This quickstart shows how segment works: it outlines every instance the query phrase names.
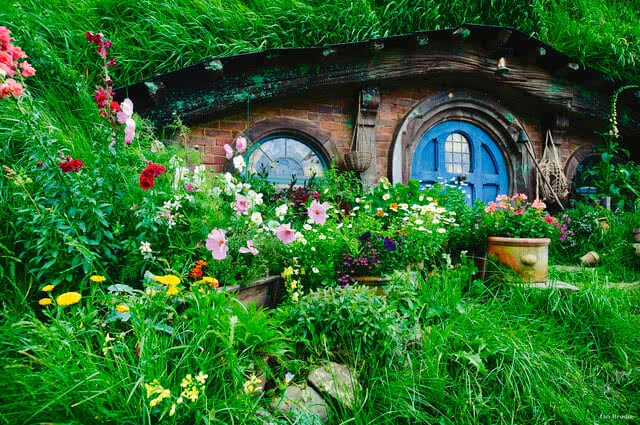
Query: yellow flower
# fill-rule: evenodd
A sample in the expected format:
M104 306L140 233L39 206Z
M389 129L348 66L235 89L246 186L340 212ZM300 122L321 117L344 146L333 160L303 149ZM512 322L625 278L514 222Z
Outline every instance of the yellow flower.
M56 298L56 301L59 306L66 306L78 303L81 299L82 297L80 293L74 292L67 292L60 295Z
M105 281L106 280L104 276L96 275L94 275L90 277L90 280L93 282L100 283Z
M179 292L179 288L176 286L178 285L170 285L168 289L167 290L167 295L177 295Z
M205 276L200 280L194 283L199 284L207 284L211 285L212 288L218 288L219 286L219 282L216 278L210 277Z
M398 208L399 204L397 203L391 203L389 207L389 208L395 212L399 211L398 210Z
M42 289L43 292L49 292L53 290L54 289L54 285L49 284L49 285L44 286Z
M50 305L52 302L53 301L49 298L43 298L38 301L39 305L44 306Z
M120 304L115 307L116 311L120 312L121 313L129 312L129 310L130 310L128 306L124 304Z
M181 281L180 278L174 275L165 275L163 276L156 276L155 275L154 280L164 285L170 286L174 286L178 285Z
M281 274L282 278L286 279L291 277L294 273L294 271L292 267L290 266L286 268L285 268Z

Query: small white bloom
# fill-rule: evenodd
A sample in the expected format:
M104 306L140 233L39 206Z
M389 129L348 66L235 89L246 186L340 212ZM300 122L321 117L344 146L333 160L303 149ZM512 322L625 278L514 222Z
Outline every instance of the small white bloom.
M446 230L443 228L439 228L438 227L437 232L442 234L446 233Z
M326 240L327 238L324 234L320 234L318 237L318 239L322 240Z
M239 172L243 172L243 171L246 166L246 164L243 156L238 155L233 158L233 162L234 166Z
M440 222L440 220L436 218L435 217L432 221L432 224L439 224Z
M355 207L351 210L354 211L354 212L359 210L361 208L358 206Z
M311 251L315 252L316 250L316 248L315 247L311 247Z
M316 274L319 273L319 269L317 267L313 267L312 270L312 272Z
M257 225L259 226L263 223L263 219L261 213L257 212L253 212L251 216L251 221Z
M306 231L312 230L312 226L306 223L303 225L303 229L308 230Z
M336 229L339 229L343 227L343 223L340 223L336 225Z
M418 220L415 220L415 224L417 225L421 225L424 224L424 221L420 219L416 219Z
M390 199L391 197L392 196L388 193L385 193L382 197L383 201L384 199L385 201Z
M277 217L282 220L287 213L288 212L288 208L287 204L283 204L278 207L277 207L275 212Z

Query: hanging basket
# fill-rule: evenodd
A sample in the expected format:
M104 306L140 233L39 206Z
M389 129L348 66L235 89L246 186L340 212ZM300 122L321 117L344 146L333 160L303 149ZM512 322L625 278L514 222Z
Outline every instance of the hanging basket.
M367 151L354 151L347 153L344 157L347 168L360 173L366 171L369 167L372 160L372 156L371 152Z

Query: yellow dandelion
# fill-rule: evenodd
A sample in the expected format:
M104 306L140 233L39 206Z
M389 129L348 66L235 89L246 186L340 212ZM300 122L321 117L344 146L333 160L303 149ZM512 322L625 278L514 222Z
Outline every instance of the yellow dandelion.
M47 306L52 304L52 300L49 298L43 298L38 301L39 305L43 306Z
M42 289L43 292L50 292L55 288L54 285L49 284L45 286Z
M129 312L130 309L129 308L126 304L120 304L115 307L116 311L121 312L119 313L124 313Z
M171 285L167 290L167 295L177 295L179 292L179 288L175 285Z
M163 276L156 276L155 275L154 280L164 285L170 286L174 286L179 284L181 282L180 278L174 275L165 275Z
M74 292L67 292L60 295L56 298L56 303L60 306L66 306L78 303L81 299L82 297L80 293Z
M100 283L105 281L106 280L104 276L98 275L92 275L90 278L91 281L93 282Z

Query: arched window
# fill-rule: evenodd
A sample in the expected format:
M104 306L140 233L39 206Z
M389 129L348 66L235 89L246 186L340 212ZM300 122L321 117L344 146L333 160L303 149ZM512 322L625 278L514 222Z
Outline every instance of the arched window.
M300 137L284 134L269 136L260 140L253 145L249 154L248 167L249 173L257 173L266 175L267 179L276 184L288 184L295 178L297 184L302 184L313 176L320 177L324 175L324 171L327 166L327 162L323 155L309 143Z
M465 136L458 132L452 132L446 139L445 149L446 159L446 164L447 172L460 175L466 174L470 172L471 160L471 156L469 146L469 142Z

